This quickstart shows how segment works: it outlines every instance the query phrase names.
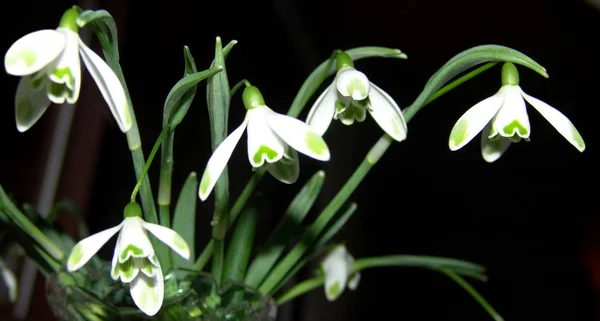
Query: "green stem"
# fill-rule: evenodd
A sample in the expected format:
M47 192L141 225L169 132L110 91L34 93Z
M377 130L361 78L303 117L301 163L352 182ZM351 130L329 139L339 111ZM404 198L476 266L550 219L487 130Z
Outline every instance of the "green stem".
M170 130L170 126L166 126L161 132L152 149L148 158L148 162L145 165L141 172L137 183L134 188L130 198L131 202L135 202L136 197L139 190L143 182L155 156L162 143L166 133Z
M230 226L234 223L247 201L262 178L266 172L265 168L261 167L255 171L251 178L242 191L238 197L236 201L232 207L229 213L228 226ZM209 260L214 248L214 242L212 239L205 247L199 257L196 261L193 269L197 271L201 271Z
M497 321L505 321L482 296L464 279L454 272L445 268L439 268L438 270L443 273L449 277L453 280L465 290L481 305L492 318Z
M166 134L162 145L161 154L161 163L159 179L158 204L159 208L160 222L161 226L170 227L170 216L169 212L171 203L172 185L172 176L174 159L173 158L174 131L169 130Z
M427 268L441 272L445 274L450 273L460 278L455 272L462 273L479 278L486 268L476 264L451 258L423 256L409 255L393 255L389 256L364 258L356 260L353 264L350 274L355 273L368 268L381 267L396 267L400 266L407 267L418 267ZM280 305L294 298L310 291L323 285L325 281L324 275L320 275L299 283L276 299L277 304Z
M403 113L407 122L422 108L448 92L492 67L498 63L496 62L489 62L476 69L456 79L438 90L432 95L421 105L415 105L416 100L412 105L404 109Z
M214 249L212 257L212 274L218 286L222 285L221 284L224 267L224 240L218 239L213 238L214 245Z

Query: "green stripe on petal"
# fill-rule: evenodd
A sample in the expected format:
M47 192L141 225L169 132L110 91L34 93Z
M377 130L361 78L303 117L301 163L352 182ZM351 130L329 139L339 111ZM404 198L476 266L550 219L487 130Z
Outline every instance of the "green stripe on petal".
M64 35L54 30L41 30L26 35L18 40L10 47L5 56L4 63L7 73L17 76L25 76L41 70L52 62L60 55L64 48L66 41Z
M277 156L281 155L274 150L269 147L264 145L260 145L258 149L254 154L253 159L254 163L261 163L261 164L266 160L270 163L274 162L279 157Z
M190 255L190 250L188 245L186 241L176 232L166 227L160 225L144 222L143 227L162 242L167 245L172 249L178 254L184 258L189 259Z
M546 103L521 91L521 95L563 136L568 141L582 153L585 149L585 143L582 137L570 120L559 111Z
M199 197L202 201L206 200L226 166L232 154L234 149L244 132L248 123L247 116L240 126L233 131L214 151L207 164L201 179L199 190Z
M275 113L272 113L268 118L269 127L288 145L299 152L321 161L328 161L330 158L330 152L325 142L321 136L311 129L312 128L303 122L292 117Z
M266 106L260 106L247 111L248 123L247 132L248 136L247 140L248 156L249 161L255 169L263 165L265 161L272 163L280 160L283 156L286 147L281 139L275 134L270 126L269 121L270 116L276 113Z
M504 94L502 88L496 94L478 103L465 112L459 119L452 129L449 138L449 146L450 150L455 151L461 148L473 139L492 119L501 107L504 100Z

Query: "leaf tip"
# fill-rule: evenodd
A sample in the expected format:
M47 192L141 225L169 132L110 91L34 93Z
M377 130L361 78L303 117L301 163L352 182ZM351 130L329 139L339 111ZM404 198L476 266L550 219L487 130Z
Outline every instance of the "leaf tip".
M320 169L317 173L317 176L321 178L324 178L325 176L325 171L321 170Z

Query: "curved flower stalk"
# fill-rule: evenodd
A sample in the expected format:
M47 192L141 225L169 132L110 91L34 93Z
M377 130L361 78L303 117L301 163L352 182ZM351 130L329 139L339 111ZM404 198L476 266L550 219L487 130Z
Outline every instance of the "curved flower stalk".
M581 136L569 119L553 107L542 101L525 93L519 85L519 77L518 72L514 64L508 62L503 65L502 72L502 86L496 94L480 102L469 109L466 113L461 116L451 131L449 139L449 148L453 151L460 149L473 139L478 133L482 132L481 149L483 158L488 162L493 162L500 158L512 143L520 142L522 139L529 142L531 129L525 103L527 101L569 142L582 153L585 149L585 144Z
M124 90L118 78L106 63L92 50L83 43L78 34L79 29L76 23L76 19L79 14L77 8L71 8L64 13L56 30L41 30L33 32L19 39L10 47L5 56L4 65L7 73L17 76L22 76L17 89L15 100L15 108L17 129L21 132L25 132L38 121L51 103L60 104L67 102L71 104L78 100L81 84L81 75L80 56L99 88L122 132L126 132L132 127L132 119L129 110Z
M355 290L358 286L360 279L360 274L358 272L351 274L351 269L354 259L344 245L338 245L332 249L321 263L320 267L325 277L325 295L329 301L333 301L339 297L347 286L351 290Z
M254 169L264 166L268 166L268 170L274 177L283 182L290 184L297 180L299 172L297 151L321 161L328 161L330 157L330 152L322 137L303 122L292 117L276 113L266 106L262 95L256 86L247 86L243 93L243 101L247 112L242 124L231 133L217 148L209 160L201 180L199 191L199 198L204 201L209 195L225 167L235 147L246 129L248 134L248 158Z
M140 206L133 202L127 205L124 210L124 220L119 225L97 233L82 240L75 245L67 261L67 269L71 272L76 271L91 259L106 242L118 232L119 234L112 259L111 276L115 281L120 278L122 283L129 284L131 296L139 309L149 316L155 315L161 308L164 295L164 286L163 273L147 232L148 231L182 257L189 259L190 253L189 247L183 238L173 230L162 226L145 222L141 217L142 213Z
M318 133L322 135L327 131L332 119L339 119L344 125L352 125L354 121L363 122L366 118L367 111L384 131L396 141L402 141L406 139L407 129L407 124L400 109L394 100L383 90L368 80L365 74L355 69L352 61L347 53L342 52L337 55L336 62L338 71L333 82L318 98L310 110L306 122Z

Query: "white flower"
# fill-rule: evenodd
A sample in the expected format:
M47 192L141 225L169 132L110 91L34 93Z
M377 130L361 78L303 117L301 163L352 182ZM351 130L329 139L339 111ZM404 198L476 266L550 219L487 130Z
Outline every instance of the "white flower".
M320 95L311 108L306 121L316 132L322 135L327 131L332 119L339 119L344 125L352 125L356 121L361 122L365 120L367 111L385 132L398 142L406 139L407 125L401 110L393 99L383 90L369 81L365 74L355 69L349 56L345 53L340 53L337 57L338 70L335 78L331 85Z
M360 279L360 274L358 272L351 274L352 263L354 262L354 258L349 253L344 245L338 245L330 251L321 263L321 269L325 277L325 294L328 300L332 301L338 298L343 292L346 286L351 290L355 290L358 286Z
M525 93L518 84L518 74L515 66L511 63L506 63L503 67L503 85L497 93L473 106L462 115L452 129L449 139L449 148L453 151L460 149L475 137L478 133L482 131L481 148L483 158L488 162L493 162L500 158L512 142L519 142L523 139L529 142L531 130L525 102L529 102L562 136L581 152L585 150L585 144L580 134L571 122L560 112L546 103Z
M66 101L71 104L76 102L79 96L81 80L80 56L99 88L121 130L126 133L132 126L132 122L124 90L118 78L106 63L93 51L84 44L78 34L78 28L75 22L78 12L73 8L65 12L57 29L35 31L19 39L10 47L5 56L4 63L7 73L17 76L22 76L17 89L15 101L16 122L17 128L20 132L26 131L37 122L51 103L60 104Z
M246 129L248 136L247 143L249 160L254 169L267 164L270 173L284 183L294 183L298 177L298 162L296 150L318 160L327 161L330 157L329 149L320 135L316 133L305 123L292 117L276 113L266 106L259 90L253 86L249 86L244 89L243 98L247 112L242 124L231 133L215 150L208 162L200 183L199 196L201 200L206 200L224 169L235 147Z
M18 289L17 279L13 272L7 267L2 259L0 259L0 273L8 290L10 302L16 302L17 297Z
M121 278L121 282L129 284L131 296L138 308L146 314L151 316L157 313L162 305L164 294L164 283L162 270L153 248L147 232L149 232L184 258L189 259L190 251L186 242L179 234L168 228L155 224L147 223L140 217L141 209L137 203L129 203L125 209L126 217L121 224L90 236L77 243L72 250L67 261L67 269L71 272L76 271L91 259L106 242L118 232L119 234L112 259L111 276L114 280Z

